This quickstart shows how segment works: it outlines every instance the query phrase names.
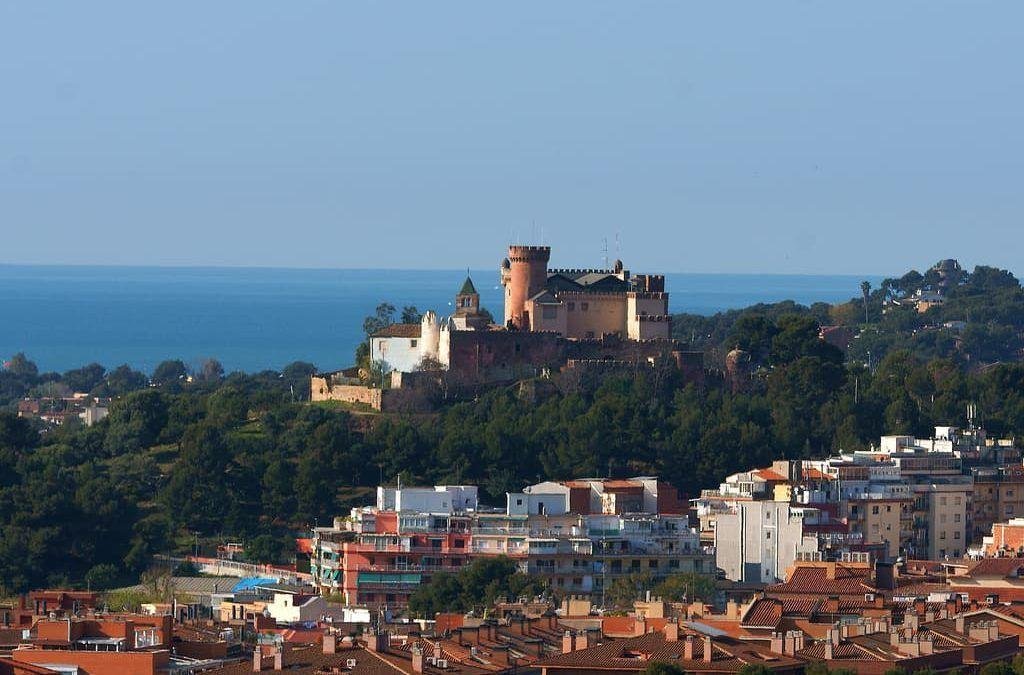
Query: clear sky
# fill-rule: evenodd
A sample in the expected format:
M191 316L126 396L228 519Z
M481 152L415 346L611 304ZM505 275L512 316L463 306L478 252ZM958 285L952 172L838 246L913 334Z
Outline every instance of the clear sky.
M334 267L477 268L497 264L509 239L550 243L558 265L598 265L606 237L610 253L639 271L854 273L896 274L949 257L1024 271L1024 3L1015 1L742 2L544 1L492 2L297 0L66 2L0 1L0 262Z

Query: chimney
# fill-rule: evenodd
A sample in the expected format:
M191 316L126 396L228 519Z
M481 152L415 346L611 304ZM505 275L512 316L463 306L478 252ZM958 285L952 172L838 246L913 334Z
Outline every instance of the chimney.
M646 634L646 619L638 618L634 620L634 636L640 636Z
M263 657L261 647L257 644L255 649L253 653L253 657L252 662L253 672L262 672L262 667Z
M962 614L955 617L955 631L961 634L965 634L965 618Z
M920 650L921 655L929 655L933 653L933 641L931 635L921 635L919 640Z
M693 634L687 634L684 639L684 647L683 656L684 660L693 660L694 656L694 645L695 639Z
M788 632L784 638L784 634L780 632L774 631L771 633L770 650L777 654L783 654L785 649L785 643L788 642Z
M793 631L794 636L795 652L804 650L805 645L805 633L801 630L798 629Z
M713 644L712 637L708 635L703 637L703 663L711 663L713 659Z
M925 623L931 623L935 621L935 612L931 610L925 612Z
M283 655L282 650L278 649L273 656L273 669L276 671L283 671Z
M367 638L367 647L371 652L384 653L388 651L390 638L388 633L385 631L380 631L380 632L372 634Z
M418 644L414 644L411 652L412 662L412 668L415 673L423 673L424 669L424 656L422 650Z
M664 630L666 642L677 642L679 638L679 625L674 621L670 621L665 624Z
M563 633L562 642L562 653L567 654L575 651L575 636L571 630L567 630Z
M337 637L332 633L328 633L323 636L323 654L335 654L337 650Z
M917 614L905 614L904 619L904 626L911 629L916 630L919 628L920 623L919 618Z
M510 662L509 647L506 645L497 645L490 648L492 656L492 661L498 665L509 666Z
M831 638L831 634L825 639L824 652L824 659L828 661L834 659L834 645Z
M576 649L580 650L589 648L590 644L589 632L585 629L578 632L576 636Z

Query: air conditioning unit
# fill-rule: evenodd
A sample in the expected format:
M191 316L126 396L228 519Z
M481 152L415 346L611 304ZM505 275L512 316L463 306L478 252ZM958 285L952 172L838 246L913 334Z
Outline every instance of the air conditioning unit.
M448 667L448 660L446 659L438 659L436 664L438 669L446 670Z
M433 656L429 656L426 660L428 664L436 666L437 662L437 658Z
M985 596L985 602L991 605L998 604L999 600L999 596L996 594L990 594Z
M347 659L346 662L346 667L350 669L351 669L355 668L357 664L356 659Z

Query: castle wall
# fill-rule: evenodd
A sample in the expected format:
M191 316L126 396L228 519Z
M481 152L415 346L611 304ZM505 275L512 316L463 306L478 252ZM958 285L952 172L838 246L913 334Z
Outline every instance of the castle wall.
M450 371L455 377L471 382L504 381L536 376L542 368L558 369L564 361L563 341L555 333L538 333L514 331L456 331L450 333Z
M621 293L603 293L565 292L558 295L566 306L566 337L579 339L592 338L599 338L607 334L615 334L625 338L627 309L626 295Z
M315 402L330 401L335 401L354 404L364 404L379 411L382 407L382 390L361 385L340 384L330 385L325 378L314 376L311 380L311 401Z
M565 304L544 304L528 301L526 306L530 322L529 330L537 332L554 332L564 336L567 331L567 310Z

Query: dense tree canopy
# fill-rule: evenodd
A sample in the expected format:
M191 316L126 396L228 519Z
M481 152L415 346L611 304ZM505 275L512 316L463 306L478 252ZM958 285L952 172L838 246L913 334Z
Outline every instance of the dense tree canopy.
M505 492L535 481L590 475L660 475L689 495L719 483L725 475L782 458L820 457L838 450L865 449L885 433L929 434L935 425L963 423L967 403L973 403L992 436L1024 435L1024 362L1006 357L1024 330L1024 305L1019 284L1006 272L978 267L949 290L946 304L923 313L882 303L937 283L935 275L908 274L869 291L867 327L860 296L846 314L826 305L804 307L786 302L708 317L679 317L674 329L694 344L708 349L712 371L704 384L684 383L676 371L659 369L528 395L516 388L499 388L425 416L367 415L307 402L311 364L296 362L278 371L227 374L211 359L189 377L182 361L165 361L149 379L124 366L109 372L96 363L63 374L43 373L24 355L16 355L0 374L0 431L0 593L53 584L106 585L138 575L153 554L241 539L256 560L285 557L284 539L372 499L372 486L400 475L408 482L480 484L484 501L502 503ZM89 428L74 424L46 431L12 412L14 401L43 387L83 388L114 394L109 417ZM751 380L735 391L714 373L716 350L738 346L751 354ZM477 601L458 576L442 576L419 601L424 613L455 594L466 607ZM847 355L819 338L819 327L839 316L864 330ZM474 569L473 591L520 593L526 580L491 569ZM947 345L947 329L919 328L970 314L967 328ZM700 596L701 590L682 579L659 592ZM384 302L373 320L393 321L394 307ZM977 368L979 354L999 361ZM857 356L870 344L871 362Z

